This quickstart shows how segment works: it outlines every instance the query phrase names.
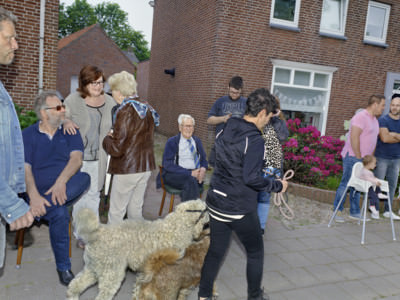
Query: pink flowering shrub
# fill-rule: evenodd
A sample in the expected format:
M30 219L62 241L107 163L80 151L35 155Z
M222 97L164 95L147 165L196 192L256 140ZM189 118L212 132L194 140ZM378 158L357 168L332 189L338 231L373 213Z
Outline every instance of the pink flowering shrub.
M315 126L300 127L300 120L296 118L295 120L289 119L286 124L289 130L289 140L283 145L284 159L284 170L293 169L295 172L294 181L300 183L319 186L321 182L331 176L340 175L342 170L342 160L340 155L344 142L339 139L334 138L330 136L322 136Z

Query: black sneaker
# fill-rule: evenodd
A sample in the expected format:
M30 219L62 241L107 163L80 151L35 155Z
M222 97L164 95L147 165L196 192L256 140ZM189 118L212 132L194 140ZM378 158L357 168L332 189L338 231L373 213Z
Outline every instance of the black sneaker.
M74 275L71 270L61 271L57 270L59 277L60 283L66 286L74 279Z

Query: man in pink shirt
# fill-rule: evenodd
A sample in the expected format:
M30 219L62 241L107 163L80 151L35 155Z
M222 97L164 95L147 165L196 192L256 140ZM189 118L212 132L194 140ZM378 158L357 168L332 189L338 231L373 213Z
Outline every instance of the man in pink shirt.
M341 153L343 160L343 173L341 181L336 193L334 203L334 210L335 210L346 188L348 182L351 176L353 165L357 162L361 161L362 157L373 154L374 152L379 132L379 124L376 117L381 115L385 107L385 97L374 95L369 98L367 108L356 114L350 121L350 128L345 145ZM349 218L358 220L360 217L360 208L359 206L360 194L350 187L350 214ZM344 219L341 213L343 211L344 201L342 201L335 219L336 222L344 222Z

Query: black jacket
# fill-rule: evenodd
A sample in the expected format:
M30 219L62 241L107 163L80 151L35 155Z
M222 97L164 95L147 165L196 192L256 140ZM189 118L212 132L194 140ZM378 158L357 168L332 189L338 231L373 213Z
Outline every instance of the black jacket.
M281 182L265 178L261 175L263 165L264 147L264 140L261 133L255 125L243 119L235 118L229 118L223 131L216 137L215 144L215 161L214 172L211 179L210 186L207 196L207 206L222 213L233 215L250 213L257 209L257 195L259 191L278 192L282 190L282 184Z

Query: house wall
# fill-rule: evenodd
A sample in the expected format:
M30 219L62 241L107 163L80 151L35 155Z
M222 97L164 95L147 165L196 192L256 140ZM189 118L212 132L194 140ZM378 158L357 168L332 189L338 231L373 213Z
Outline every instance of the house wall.
M343 121L351 118L357 108L364 107L370 94L383 94L387 72L400 72L400 62L398 53L400 25L395 17L400 14L400 2L393 0L385 0L391 7L387 39L388 48L363 44L363 38L368 4L368 0L349 1L345 35L347 40L324 37L319 35L320 20L322 5L322 0L302 0L299 21L300 32L279 29L270 27L270 18L271 0L261 0L257 1L243 0L198 1L194 0L165 0L156 2L154 18L149 86L149 98L159 110L161 117L160 131L169 135L173 134L177 131L176 116L182 112L194 114L196 121L196 133L209 143L212 135L212 129L206 125L207 113L216 99L226 93L229 79L235 74L244 77L245 86L244 91L245 96L258 87L271 88L272 73L273 67L270 59L279 59L297 62L335 67L339 68L333 75L329 106L326 134L338 137L344 133ZM177 67L175 79L163 73L163 69Z
M132 63L111 39L110 40L98 24L91 29L58 51L57 82L57 88L64 97L67 97L70 93L71 76L78 76L82 67L89 64L98 66L102 70L107 78L113 74L124 70L130 73L134 74L136 70L135 66Z
M14 62L8 66L0 66L0 79L4 84L14 101L18 104L24 106L28 109L32 109L33 100L39 90L39 43L40 21L40 1L34 0L0 0L0 6L14 13L18 18L16 29L19 48L16 52ZM59 0L47 0L45 10L45 29L44 48L43 85L44 89L56 89L56 76L57 54Z
M136 78L138 85L138 95L139 95L141 99L148 99L148 90L149 74L150 60L146 60L146 61L139 62L137 66Z

